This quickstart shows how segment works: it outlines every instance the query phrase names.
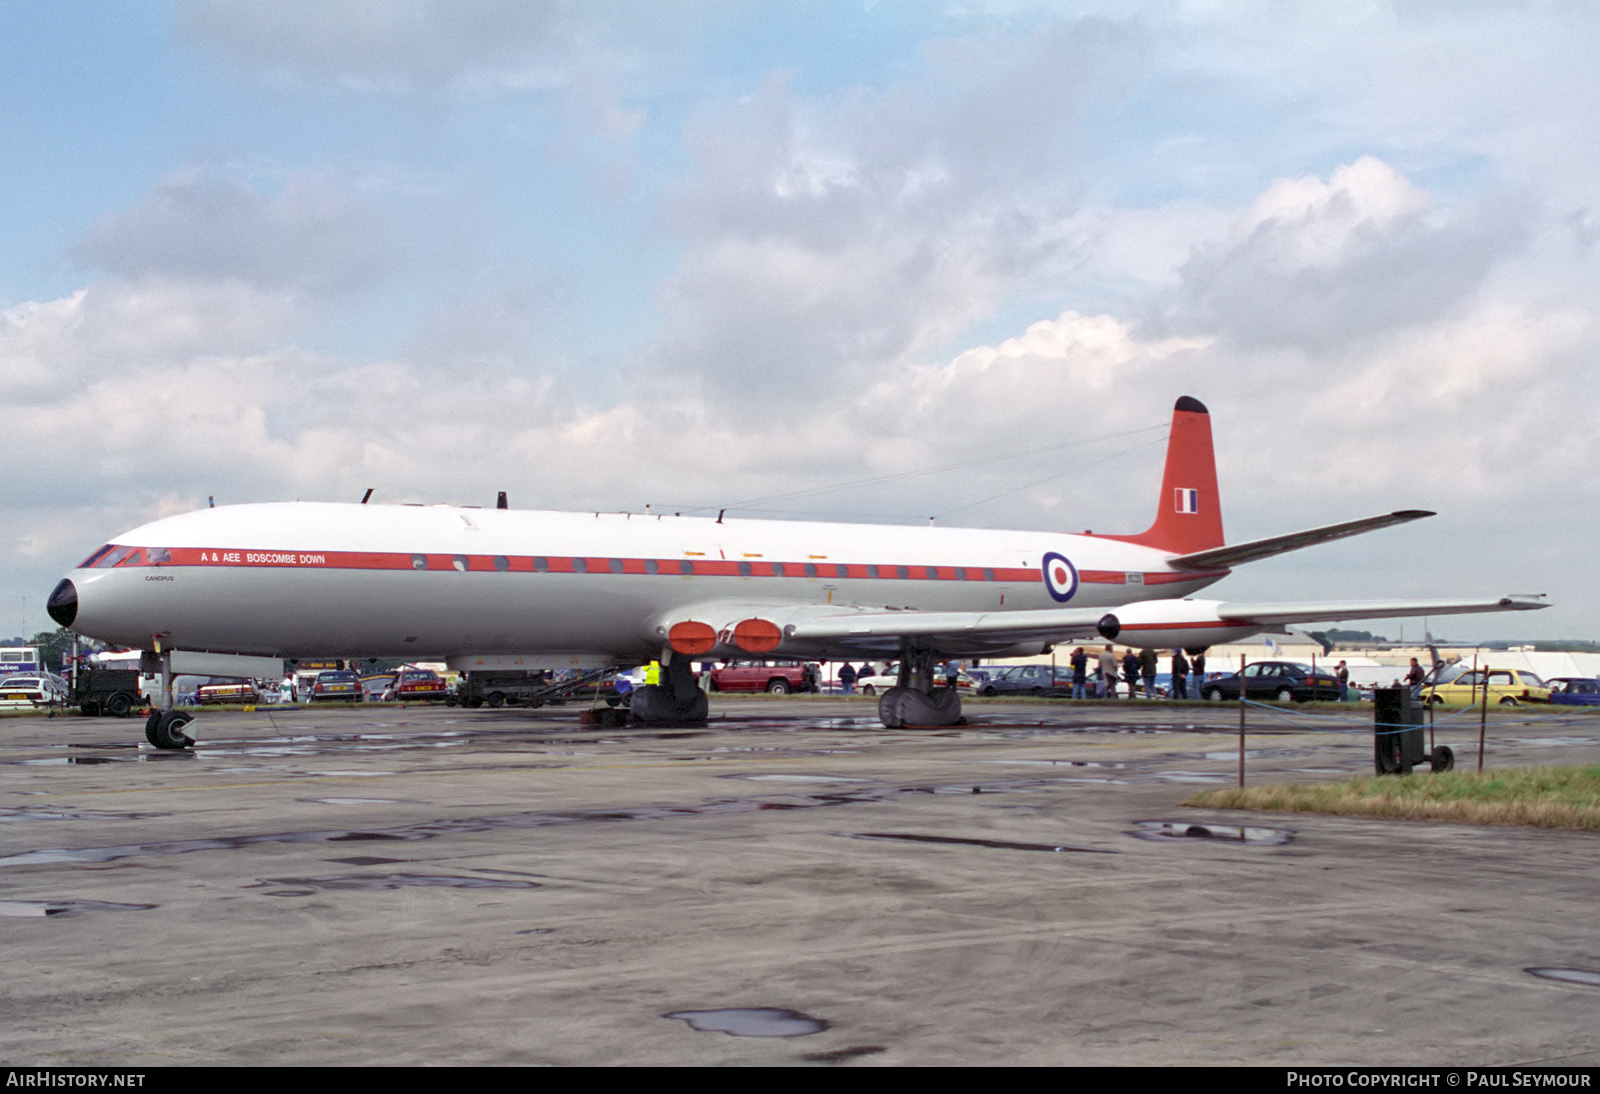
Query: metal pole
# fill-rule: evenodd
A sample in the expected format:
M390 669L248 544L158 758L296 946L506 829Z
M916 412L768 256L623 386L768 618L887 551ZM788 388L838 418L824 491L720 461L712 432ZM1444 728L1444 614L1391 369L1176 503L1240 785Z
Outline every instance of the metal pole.
M1486 715L1488 700L1488 689L1487 680L1490 669L1486 665L1483 671L1484 684L1480 709L1480 732L1477 771L1482 773L1486 730Z
M1240 687L1239 708L1238 778L1238 787L1243 788L1245 784L1246 717L1245 686L1244 673L1246 658L1241 652L1240 659L1239 682Z

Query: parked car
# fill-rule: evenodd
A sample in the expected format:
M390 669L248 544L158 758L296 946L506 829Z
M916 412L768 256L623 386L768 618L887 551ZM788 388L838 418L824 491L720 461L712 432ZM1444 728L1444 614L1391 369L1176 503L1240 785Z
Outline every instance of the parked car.
M199 705L214 704L251 704L259 702L259 694L253 681L245 678L231 677L211 677L194 690L194 702Z
M1337 701L1339 694L1338 682L1332 674L1301 663L1272 661L1247 664L1243 671L1245 697L1257 701L1299 702L1312 701ZM1239 700L1241 687L1239 673L1228 673L1209 678L1202 685L1201 696L1208 701Z
M1585 706L1600 705L1600 680L1592 678L1554 678L1546 682L1550 689L1550 700L1551 704Z
M348 670L324 670L317 675L308 697L310 702L337 700L356 702L362 701L363 697L362 683L355 673Z
M382 699L384 694L394 681L394 672L361 673L360 678L362 693L363 701L378 701Z
M1524 670L1510 669L1479 669L1464 673L1448 683L1430 685L1423 688L1421 694L1423 702L1434 705L1467 707L1483 700L1486 687L1490 703L1509 706L1528 702L1547 703L1551 701L1551 691L1537 675Z
M447 684L439 674L431 670L408 666L397 671L391 683L385 690L382 697L385 701L443 700L448 692Z
M880 674L869 672L857 678L855 689L860 694L869 696L881 693L898 684L898 664L890 664L884 672ZM972 695L977 693L978 687L977 681L962 670L957 676L957 693L963 695ZM938 686L946 686L947 675L942 667L936 667L934 673L935 681Z
M1071 695L1073 674L1070 667L1036 664L1007 667L998 671L978 687L978 694L983 696L1021 695L1066 697Z
M775 694L786 694L792 692L816 692L819 688L819 665L794 660L752 661L731 661L719 668L712 670L710 676L710 691L763 691Z
M34 708L64 704L67 697L67 689L63 679L50 673L35 674L17 674L0 679L0 707L13 708L29 707Z

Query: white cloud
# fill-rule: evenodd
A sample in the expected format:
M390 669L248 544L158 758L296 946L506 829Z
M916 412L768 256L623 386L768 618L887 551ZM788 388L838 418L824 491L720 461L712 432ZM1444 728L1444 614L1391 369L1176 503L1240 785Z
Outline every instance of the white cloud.
M1226 240L1199 246L1181 272L1183 281L1168 321L1212 330L1244 346L1286 346L1330 349L1408 325L1435 320L1470 299L1493 265L1515 254L1526 238L1525 211L1509 202L1437 213L1429 196L1377 158L1364 157L1335 170L1327 183L1313 177L1275 181L1244 214Z
M81 258L114 275L129 278L163 277L196 281L239 281L263 291L288 290L322 295L351 293L369 288L382 278L394 259L387 228L376 215L353 199L349 188L326 178L294 176L281 180L281 191L270 197L242 179L191 169L165 180L134 207L102 218L90 229L77 249Z

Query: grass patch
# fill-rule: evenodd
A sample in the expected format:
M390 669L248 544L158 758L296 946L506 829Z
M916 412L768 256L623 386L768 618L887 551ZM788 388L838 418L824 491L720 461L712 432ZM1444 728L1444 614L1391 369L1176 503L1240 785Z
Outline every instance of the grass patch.
M1273 785L1206 791L1187 799L1185 806L1449 821L1463 823L1578 829L1600 831L1600 765L1520 768L1480 773L1460 772L1360 778L1346 782L1327 784Z

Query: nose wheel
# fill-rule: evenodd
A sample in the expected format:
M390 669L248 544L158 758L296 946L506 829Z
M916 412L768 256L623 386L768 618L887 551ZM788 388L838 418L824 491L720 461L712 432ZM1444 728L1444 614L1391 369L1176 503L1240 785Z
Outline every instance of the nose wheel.
M145 729L146 738L154 748L166 750L175 750L191 747L194 743L194 738L184 731L188 724L192 722L192 715L177 711L158 711L151 712L146 722Z

